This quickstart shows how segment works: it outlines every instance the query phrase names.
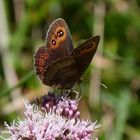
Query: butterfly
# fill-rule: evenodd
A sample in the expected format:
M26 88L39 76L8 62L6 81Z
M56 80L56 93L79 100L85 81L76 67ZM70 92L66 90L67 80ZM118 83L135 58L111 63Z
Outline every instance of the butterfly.
M75 84L79 82L81 77L87 68L91 61L97 49L100 40L100 36L91 37L85 41L76 48L74 50L72 39L70 33L70 32L66 23L63 18L58 18L60 19L55 20L50 26L46 35L46 44L39 47L36 52L34 56L34 65L36 73L36 74L43 83L43 84L61 89L72 89L72 88Z

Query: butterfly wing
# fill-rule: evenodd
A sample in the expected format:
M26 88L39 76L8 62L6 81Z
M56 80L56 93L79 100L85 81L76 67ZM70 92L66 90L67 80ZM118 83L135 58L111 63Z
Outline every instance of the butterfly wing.
M79 74L77 65L74 57L72 56L67 56L59 59L47 66L43 76L44 77L43 82L43 83L47 85L56 87L62 89L71 89L74 85L79 79Z
M55 60L59 58L64 57L70 55L73 50L73 45L71 37L70 32L67 25L63 19L62 18L58 18L60 19L55 20L50 26L47 33L46 38L46 47L48 52L51 57Z
M46 38L46 45L39 48L37 50L34 56L34 64L36 72L36 73L44 84L51 86L57 86L58 88L69 89L73 87L75 83L79 81L80 77L84 72L90 63L96 51L100 38L99 36L96 36L89 39L83 43L77 48L73 50L73 46L72 41L68 27L64 20L60 18L53 22L49 28Z
M70 54L73 50L73 46L71 36L67 25L63 19L59 18L60 19L55 20L50 26L47 33L46 38L46 46L41 46L43 47L38 48L34 56L34 64L36 72L36 73L42 81L45 78L42 76L46 75L43 73L46 72L47 74L46 68L47 66L58 59L59 59L66 56L70 55ZM53 69L54 68L50 69L53 70Z
M80 75L82 75L87 68L90 63L91 62L94 55L96 51L100 40L100 36L97 36L93 37L87 40L78 47L74 49L73 53L72 51L72 57L73 55L77 63L79 70Z
M45 48L45 46L42 46L38 48L34 56L34 65L36 73L42 81L43 78L43 74L47 65L51 62L52 62L52 59L49 55Z

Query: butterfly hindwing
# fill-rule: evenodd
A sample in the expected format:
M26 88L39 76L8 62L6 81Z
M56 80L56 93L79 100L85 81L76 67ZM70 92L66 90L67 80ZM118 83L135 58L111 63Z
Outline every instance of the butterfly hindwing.
M59 59L47 66L45 72L44 71L44 76L43 83L51 86L55 86L59 88L65 89L69 89L78 81L80 76L79 75L78 68L75 60L74 57L70 56L67 56Z
M47 65L51 63L52 59L51 58L47 52L45 48L45 46L42 46L38 48L34 56L34 64L36 72L36 73L39 77L42 81L43 75L43 74Z

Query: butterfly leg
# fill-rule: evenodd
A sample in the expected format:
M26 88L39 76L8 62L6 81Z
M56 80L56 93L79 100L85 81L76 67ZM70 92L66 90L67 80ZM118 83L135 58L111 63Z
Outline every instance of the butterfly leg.
M71 93L76 95L75 98L78 99L80 98L80 96L79 92L73 89L69 89L71 90L67 90L67 95L71 94Z

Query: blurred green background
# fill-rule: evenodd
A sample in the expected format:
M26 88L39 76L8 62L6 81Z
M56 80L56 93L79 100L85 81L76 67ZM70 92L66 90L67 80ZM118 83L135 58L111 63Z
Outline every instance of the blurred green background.
M140 0L103 0L105 1L97 0L36 0L0 0L0 129L4 129L3 122L5 121L10 122L18 116L23 116L23 100L26 99L32 101L37 97L46 93L50 89L41 83L35 75L33 65L33 56L36 49L40 44L44 44L45 36L49 25L56 19L60 17L64 18L68 25L75 45L79 40L86 39L97 34L101 36L101 40L96 54L90 66L84 74L81 86L82 98L79 105L79 109L81 109L81 114L84 119L97 120L102 126L98 136L100 140L140 140L140 59Z

